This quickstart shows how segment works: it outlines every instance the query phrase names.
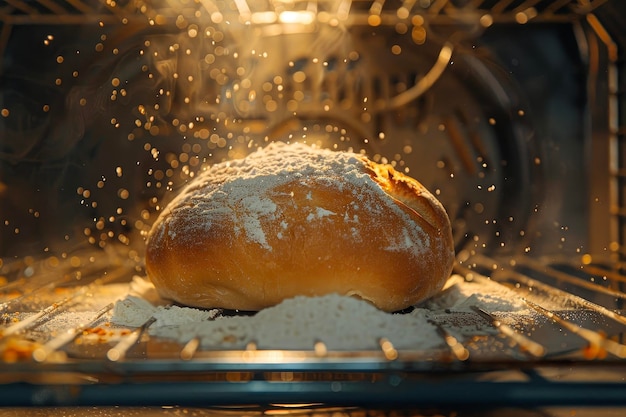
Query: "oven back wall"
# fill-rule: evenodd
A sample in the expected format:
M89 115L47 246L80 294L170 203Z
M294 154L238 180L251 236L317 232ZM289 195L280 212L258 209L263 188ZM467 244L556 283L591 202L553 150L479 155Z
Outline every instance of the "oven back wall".
M201 89L189 87L183 78L186 55L196 59L207 46L198 41L189 42L187 27L177 23L151 27L133 15L125 24L94 8L94 16L85 23L52 24L23 18L20 24L3 23L5 36L0 77L1 138L0 169L0 256L7 257L69 251L88 244L103 248L112 243L142 246L142 233L148 229L159 209L201 165L237 155L251 140L262 142L267 133L241 134L236 126L217 132L225 126L207 106L207 98L223 94L208 67L193 74ZM589 177L590 105L588 89L590 60L583 25L565 20L518 25L504 20L482 29L479 37L473 30L454 38L454 55L443 76L425 93L402 108L383 112L364 123L355 101L346 113L355 113L352 120L330 120L333 127L346 128L352 135L351 147L397 163L437 193L453 218L458 250L571 255L589 252ZM433 22L425 45L416 44L410 31L404 37L401 30L355 26L349 30L359 59L353 59L347 74L363 84L388 85L400 92L407 79L424 76L447 34ZM299 119L297 128L319 126L321 121ZM396 60L390 69L379 64L386 55ZM390 53L392 44L403 46L399 57ZM250 119L243 129L251 129L259 121ZM282 126L278 120L265 129ZM282 139L294 133L290 131L275 138ZM191 53L181 52L187 44ZM469 145L458 147L458 140Z

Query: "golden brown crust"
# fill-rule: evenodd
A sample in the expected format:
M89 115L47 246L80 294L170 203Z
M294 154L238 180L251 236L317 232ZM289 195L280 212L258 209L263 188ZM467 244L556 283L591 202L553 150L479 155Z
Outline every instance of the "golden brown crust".
M153 226L147 245L146 263L148 274L162 296L190 306L258 310L297 295L313 296L334 293L358 296L387 311L395 311L415 304L439 291L450 274L454 257L450 223L443 207L420 183L386 166L376 164L361 156L314 150L306 146L277 144L257 153L245 160L215 166L202 175L167 207Z

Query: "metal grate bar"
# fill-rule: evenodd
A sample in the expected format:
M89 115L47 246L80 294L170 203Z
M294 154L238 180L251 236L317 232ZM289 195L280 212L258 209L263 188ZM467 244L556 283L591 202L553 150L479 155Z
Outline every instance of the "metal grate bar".
M13 298L0 304L0 312L6 311L10 309L12 305L22 303L28 298L40 292L50 291L54 289L57 284L53 282L54 283L45 284L38 287L34 289L30 290L23 291L19 297Z
M127 275L129 271L125 268L121 267L109 273L108 273L88 284L76 288L71 295L51 304L34 314L19 322L0 330L0 339L23 331L29 329L36 327L41 320L51 315L60 311L72 301L86 295L95 287L115 281ZM12 299L0 305L0 311L5 310L15 303L24 303L25 300L41 292L48 292L53 290L61 285L70 281L66 275L56 281L46 284L24 294L23 296Z
M197 351L200 345L200 340L198 337L194 337L186 343L182 350L181 349L179 357L183 360L192 360Z
M607 2L609 0L578 0L577 5L573 5L572 8L576 13L582 14L586 14L590 12L596 8Z
M35 327L39 321L49 316L53 313L60 311L62 307L64 307L80 296L84 294L84 291L80 291L69 297L67 297L51 305L40 311L17 323L4 329L0 333L0 339L18 333L27 329Z
M37 0L37 2L47 9L51 11L56 14L64 14L68 12L61 6L55 2L51 0Z
M417 0L404 0L401 7L398 11L398 16L402 18L405 18L409 16Z
M581 270L589 273L590 274L605 277L613 281L622 282L626 283L626 276L625 276L614 271L608 270L597 266L591 265L581 265Z
M471 309L494 326L498 331L520 347L524 353L526 352L535 357L540 357L544 355L546 350L542 345L523 335L511 327L503 323L495 317L489 312L476 306L471 306ZM488 277L464 267L457 265L455 268L465 276L472 280L481 281L490 281L492 280Z
M4 276L9 276L17 274L21 272L26 268L35 265L34 259L30 258L19 258L8 262L3 261L0 265L0 273ZM0 290L2 290L2 287L0 287Z
M551 3L544 9L544 13L551 15L558 13L559 10L563 8L571 2L571 0L556 0Z
M436 15L440 14L448 2L448 0L436 0L430 4L430 6L428 9L428 13L432 15Z
M543 1L541 0L526 0L519 5L514 8L513 12L522 12L531 8L533 8L539 3Z
M40 292L53 290L59 286L69 283L75 279L73 272L76 272L77 267L71 265L72 260L67 260L64 264L55 257L51 257L40 261L36 261L31 258L20 259L4 265L0 268L0 273L8 277L9 281L4 285L0 287L0 293L5 293L19 288L21 295L4 302L0 304L0 312L8 310L11 305L22 302ZM98 269L87 267L80 271L88 276L99 272Z
M369 9L369 12L370 16L380 16L381 13L383 9L384 3L385 5L385 0L374 0Z
M490 12L495 15L504 13L509 6L513 1L514 0L500 0L497 4L492 7L491 6Z
M538 289L549 295L555 296L572 303L577 307L589 309L615 321L620 324L626 325L626 317L623 316L607 308L579 296L539 281L521 273L513 270L506 269L495 271L491 278L498 282L510 282L511 279L518 283L523 284L529 288ZM471 259L489 267L495 264L495 261L489 259L483 256L478 256Z
M12 291L17 288L22 287L28 282L28 278L22 277L15 280L13 280L1 286L0 287L0 292L5 292ZM0 303L0 311L4 310L3 309Z
M1 293L22 285L21 295L6 301L0 304L0 312L9 310L13 305L23 303L37 294L51 291L64 285L69 284L77 280L77 277L71 272L77 268L70 265L64 265L58 268L48 269L44 272L38 270L38 268L33 268L33 278L22 277L9 283L0 289ZM76 289L77 293L86 291L94 286L101 285L115 281L128 275L129 271L126 267L121 266L112 271L107 271L102 265L94 264L80 270L81 276L86 278L100 276L92 282Z
M582 327L562 318L557 314L542 307L528 300L524 301L535 310L572 333L577 335L589 342L594 347L603 349L612 354L620 358L626 358L626 345L617 342L607 338L599 333ZM592 358L594 358L602 353L596 349L592 349Z
M467 348L454 337L447 332L442 326L438 324L433 322L432 324L436 326L440 335L444 340L446 344L450 349L451 352L458 361L464 361L469 359L470 354Z
M154 317L150 317L143 325L124 337L113 348L109 349L106 355L107 359L113 362L116 362L124 359L131 348L139 341L141 337L144 333L156 320Z
M504 278L500 275L508 275L517 282L522 283L529 288L538 289L549 294L555 294L573 303L580 308L585 308L594 311L623 325L626 325L626 317L623 316L600 305L568 292L556 288L528 277L520 273L512 271L507 271L507 273L498 274L494 274L494 279L499 281Z
M518 265L525 266L545 275L560 281L568 283L576 286L621 299L626 299L626 293L618 290L607 288L595 283L586 281L582 279L560 271L537 261L526 258L520 258L518 261Z
M52 354L75 339L78 335L98 321L113 308L114 304L110 303L99 311L96 314L92 319L78 326L66 330L56 337L49 341L41 347L33 351L33 359L38 362L42 362L48 360Z
M66 2L76 9L78 11L84 14L94 13L92 12L96 11L82 0L66 0Z
M5 1L19 11L30 15L39 14L39 11L35 8L30 6L25 2L21 0L5 0Z
M536 357L543 357L546 351L545 347L516 331L511 327L503 323L491 314L484 310L475 306L470 307L482 317L492 324L498 331L519 346L522 351Z
M246 1L247 0L234 0L239 14L244 21L249 21L251 16L251 11Z
M392 361L398 358L398 351L393 345L391 341L385 338L381 338L379 342L380 347L386 360L391 361Z

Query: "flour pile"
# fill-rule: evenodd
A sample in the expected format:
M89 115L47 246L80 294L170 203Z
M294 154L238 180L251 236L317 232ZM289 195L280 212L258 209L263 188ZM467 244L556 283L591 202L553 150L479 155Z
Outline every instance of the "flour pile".
M260 349L312 349L317 341L323 341L329 350L360 350L379 349L381 337L390 340L397 349L431 350L441 348L444 342L437 327L444 327L447 332L461 341L469 336L495 333L494 327L472 310L471 305L498 315L499 319L513 321L521 315L529 315L527 308L513 292L498 284L489 282L476 283L466 282L461 276L453 276L449 282L446 290L423 306L405 314L390 314L377 309L363 300L333 294L320 297L297 297L287 300L276 306L265 309L252 316L225 316L218 310L202 310L184 307L160 305L146 280L137 278L135 288L140 287L143 294L130 295L116 303L111 320L114 325L138 327L151 318L157 319L149 328L150 335L185 343L194 338L199 338L202 349L242 349L252 342Z

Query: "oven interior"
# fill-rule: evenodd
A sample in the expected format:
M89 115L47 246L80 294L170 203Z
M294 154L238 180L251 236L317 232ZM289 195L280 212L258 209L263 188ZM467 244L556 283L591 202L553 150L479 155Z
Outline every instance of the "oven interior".
M533 409L555 407L612 410L623 406L625 277L622 270L624 219L624 4L616 0L458 0L352 1L74 0L70 2L11 0L0 5L0 350L1 406L156 406L162 414L183 412L178 406L197 407L197 415L245 409L251 414L358 413L361 407L412 407L451 415L466 407ZM110 324L116 302L134 291L150 294L142 264L144 237L163 206L204 166L243 156L274 140L300 141L331 149L363 152L377 162L387 162L423 182L442 201L453 223L457 260L452 279L444 292L421 307L440 310L428 319L439 337L432 345L401 346L385 336L374 341L375 348L334 349L324 340L290 349L253 340L230 348L205 347L201 333L176 341L153 334L154 316L132 326ZM525 306L523 315L495 309L468 294L462 311L445 304L460 287L488 297L490 290ZM241 316L241 312L219 312L219 316Z

